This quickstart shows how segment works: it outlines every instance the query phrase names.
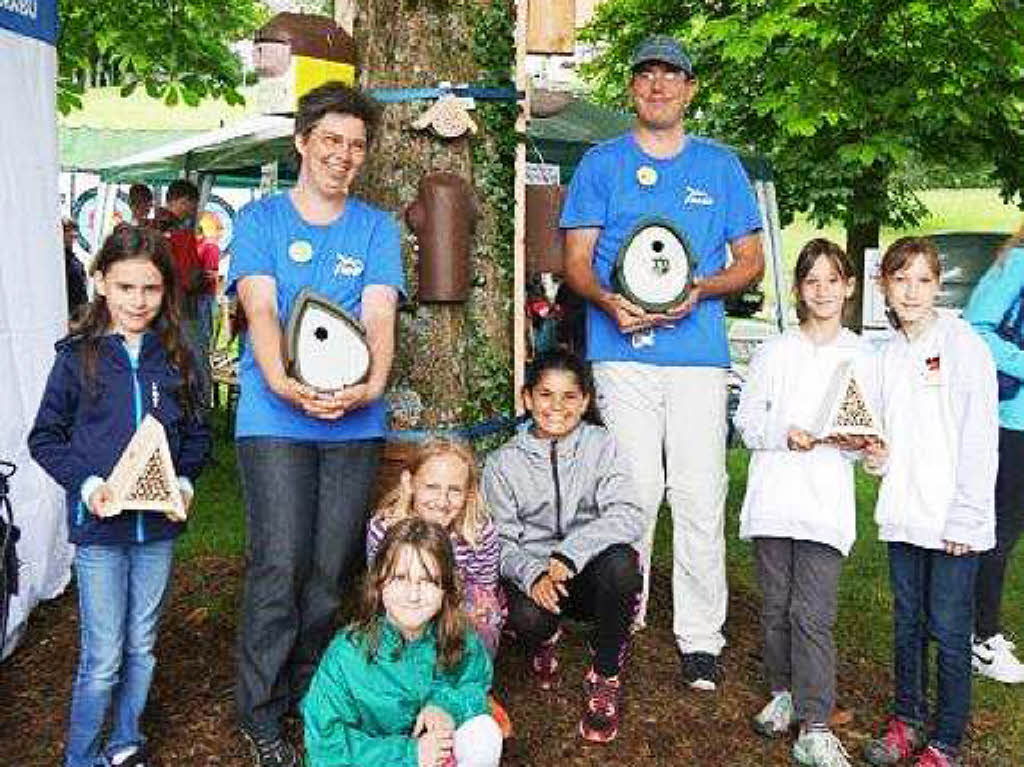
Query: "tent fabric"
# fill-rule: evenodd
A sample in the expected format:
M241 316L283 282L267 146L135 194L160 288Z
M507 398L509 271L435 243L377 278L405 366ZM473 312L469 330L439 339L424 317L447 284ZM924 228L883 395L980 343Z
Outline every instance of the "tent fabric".
M53 358L53 343L66 331L66 294L59 210L58 163L55 110L56 52L50 44L11 30L0 17L0 101L4 115L17 115L17 119L0 119L0 299L0 457L18 466L11 480L11 505L22 534L18 547L20 592L11 602L5 654L10 654L23 632L29 612L41 600L56 597L68 584L73 551L67 540L63 492L29 457L26 440Z
M59 126L58 130L60 161L63 170L90 172L97 167L108 164L126 155L135 154L194 135L200 131L184 130L145 130L105 129Z
M275 116L260 116L240 121L222 128L188 137L111 162L96 169L105 183L125 181L144 181L148 179L172 177L195 170L221 175L253 177L258 180L262 165L288 156L293 145L293 118Z

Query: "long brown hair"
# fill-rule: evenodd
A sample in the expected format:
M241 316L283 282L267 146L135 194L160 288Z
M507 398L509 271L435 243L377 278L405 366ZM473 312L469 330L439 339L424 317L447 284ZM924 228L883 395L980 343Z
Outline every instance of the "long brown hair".
M455 669L461 662L465 648L466 620L463 615L461 590L457 575L454 557L447 532L439 525L414 516L401 520L389 528L363 582L357 616L347 629L353 636L365 638L367 657L373 663L379 650L382 629L386 616L382 595L385 585L394 576L403 550L409 548L414 551L426 571L433 574L436 585L442 589L442 605L434 619L437 647L438 670L447 671ZM432 560L436 567L436 573L428 564ZM396 656L403 649L400 644Z
M915 257L920 256L924 257L930 270L938 281L941 277L941 262L939 252L933 241L926 237L904 237L893 242L885 252L880 265L880 280L884 290L885 283L897 272L908 266ZM900 329L900 322L894 310L890 306L886 311L887 318L894 329ZM886 294L886 302L888 306L888 298Z
M404 467L414 479L427 462L436 457L452 456L460 460L468 468L467 483L464 508L452 522L453 529L466 543L475 548L488 516L479 488L479 473L472 448L469 444L455 438L436 436L428 439L420 445ZM405 489L402 481L384 496L375 514L387 527L399 520L410 517L414 514L414 498Z
M800 286L814 267L820 257L826 258L832 265L841 278L845 282L855 275L849 258L843 249L837 244L825 238L814 238L806 243L799 253L794 270L793 289L796 299L796 311L799 321L803 322L807 317L807 308L800 295ZM847 304L844 300L844 311Z
M172 365L177 368L184 382L182 403L187 413L193 414L197 398L197 386L191 353L184 339L178 297L178 290L169 243L161 233L153 229L123 224L118 225L106 240L90 266L90 274L100 273L105 276L114 263L131 259L146 259L160 271L163 284L163 296L160 308L151 326L159 338ZM100 340L110 330L111 316L104 296L96 294L79 320L71 328L72 334L80 337L84 376L87 389L96 392L96 379Z

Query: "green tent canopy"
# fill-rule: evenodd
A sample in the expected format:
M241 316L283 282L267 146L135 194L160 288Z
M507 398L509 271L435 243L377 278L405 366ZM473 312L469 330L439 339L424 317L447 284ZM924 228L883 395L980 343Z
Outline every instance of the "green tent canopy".
M559 165L562 184L567 183L584 153L596 144L628 131L633 125L633 115L605 107L583 99L573 99L564 109L549 117L531 118L527 131L527 161L532 162ZM772 171L769 164L765 158L734 148L752 181L773 181Z

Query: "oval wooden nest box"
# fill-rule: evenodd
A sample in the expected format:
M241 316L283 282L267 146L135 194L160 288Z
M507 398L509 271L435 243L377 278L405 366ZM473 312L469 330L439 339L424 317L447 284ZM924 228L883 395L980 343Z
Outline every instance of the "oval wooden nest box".
M369 372L370 352L366 339L366 331L361 322L329 299L307 288L300 293L290 314L285 334L287 363L290 373L299 381L317 389L328 391L341 389L364 381Z

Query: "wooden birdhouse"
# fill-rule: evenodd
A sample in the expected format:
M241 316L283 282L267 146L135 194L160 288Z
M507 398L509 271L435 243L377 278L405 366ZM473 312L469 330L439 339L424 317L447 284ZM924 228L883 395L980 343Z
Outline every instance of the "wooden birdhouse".
M820 440L835 436L870 436L884 439L879 420L856 377L853 362L848 360L840 364L834 373L825 397L821 405L812 433Z
M576 13L575 0L529 0L527 19L527 53L536 54L572 54L574 50Z
M187 516L171 457L165 431L161 423L151 414L147 414L124 450L107 481L113 495L109 516L114 516L126 510L163 512L173 521L184 521Z
M370 351L366 339L366 332L361 322L332 301L306 288L299 294L289 316L285 335L287 364L290 372L299 381L320 390L333 391L362 382L368 374L370 365Z
M317 15L289 13L285 12L276 15L254 35L253 60L259 79L255 101L260 112L267 114L292 114L296 111L298 99L307 92L329 81L338 81L354 86L356 73L356 51L353 38L330 18Z

